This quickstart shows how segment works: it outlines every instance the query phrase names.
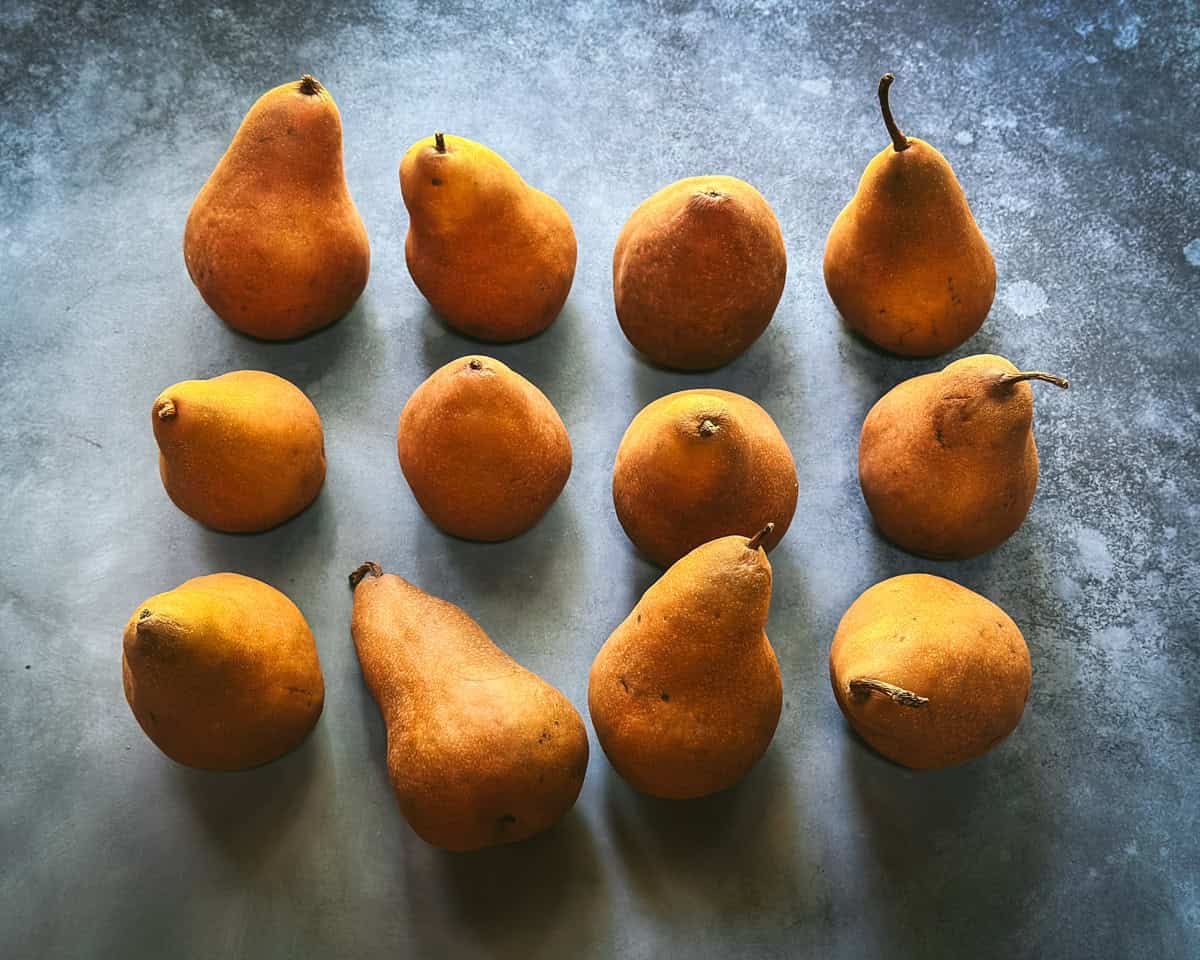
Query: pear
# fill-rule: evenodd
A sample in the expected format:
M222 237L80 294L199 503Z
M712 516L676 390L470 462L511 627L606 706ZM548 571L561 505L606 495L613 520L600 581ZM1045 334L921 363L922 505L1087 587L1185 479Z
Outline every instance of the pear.
M837 702L853 728L876 752L914 770L956 765L985 753L1014 731L1022 715L1031 684L1031 660L1023 635L1009 616L993 602L947 579L922 573L894 577L870 587L851 605L840 622L830 652L830 676Z
M871 160L861 178L856 193L837 218L829 234L824 255L824 276L829 294L849 327L884 349L904 356L923 357L946 352L965 342L979 329L993 302L996 280L994 260L950 165L943 155L923 140L902 135L891 114L887 93L894 76L887 74L880 81L878 94L884 120L893 142Z
M257 338L275 341L300 337L333 323L351 309L365 287L371 262L367 233L349 192L343 169L342 129L339 111L328 91L311 76L306 76L268 91L250 109L228 149L193 203L185 228L184 253L189 274L206 302L230 327Z
M767 552L774 548L786 533L797 505L798 483L795 464L786 442L769 413L748 398L732 392L709 388L680 391L651 402L634 418L621 441L614 465L612 488L617 515L630 540L650 559L665 568L703 543L744 530L758 530L771 521L771 531L761 542Z
M1034 498L1038 476L1038 455L1032 431L1033 396L1029 381L1044 381L1066 389L1068 381L1040 371L1020 371L1002 356L978 355L957 360L938 372L915 377L896 386L875 404L863 424L859 449L859 477L863 495L880 531L898 546L913 553L937 559L962 559L983 553L1003 543L1021 526Z
M786 275L786 253L779 223L769 204L752 185L731 176L702 176L683 179L655 193L636 209L620 232L613 258L614 300L619 323L631 344L657 365L684 370L712 369L726 364L744 352L766 329L782 296Z
M459 607L426 593L397 575L384 574L378 564L365 562L349 577L355 591L352 634L364 678L383 715L387 730L387 767L401 811L415 832L430 844L447 850L464 851L525 839L552 826L574 805L586 772L589 749L582 718L561 692L517 663L493 643L481 627Z
M400 165L401 193L410 218L405 247L407 265L413 281L437 313L456 331L485 341L504 342L528 338L545 330L557 317L571 288L576 264L576 239L570 219L558 200L530 186L502 157L480 143L440 133L415 143L406 153Z
M321 715L324 697L323 680L314 638L301 612L286 596L263 582L233 573L219 573L191 579L173 590L150 597L136 609L124 629L122 669L125 695L143 731L164 753L181 764L207 769L238 770L264 764L294 749L304 740Z
M537 387L499 361L485 356L466 356L444 365L415 390L403 408L398 425L397 449L401 469L420 507L435 524L452 535L472 540L495 541L511 538L531 528L554 503L570 475L573 454L567 432L555 408Z
M166 492L178 507L198 522L225 532L257 532L275 527L308 508L323 486L326 467L321 419L312 403L298 387L283 378L261 371L236 371L206 380L185 380L164 390L153 402L151 420L159 452L160 475Z
M589 711L600 743L616 771L637 790L667 799L697 798L726 788L743 778L766 751L776 728L782 705L781 675L776 657L764 631L771 596L772 572L761 542L772 533L770 523L754 537L728 536L701 545L674 564L647 591L624 622L611 634L593 663L589 684Z

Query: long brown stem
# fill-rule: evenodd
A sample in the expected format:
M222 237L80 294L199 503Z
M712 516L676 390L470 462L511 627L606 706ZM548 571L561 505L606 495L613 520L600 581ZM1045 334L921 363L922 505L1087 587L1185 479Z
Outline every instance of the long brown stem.
M901 152L909 148L910 144L908 140L900 130L894 119L890 108L889 97L889 89L895 78L890 72L883 75L878 85L878 96L884 121L896 152Z
M445 136L443 132L439 131L434 133L435 145L435 150L439 153L443 154L446 153Z
M760 531L747 541L747 548L753 550L758 548L764 539L772 534L775 526L774 522L769 522Z
M354 571L349 576L349 582L352 589L356 587L368 574L373 577L379 577L383 575L383 571L379 564L372 561L368 561L363 563Z
M923 706L929 702L928 698L920 696L910 691L886 682L871 678L856 678L849 681L850 694L860 699L866 699L872 691L885 695L895 702L902 705L915 708Z
M1050 383L1063 389L1069 388L1069 382L1065 379L1049 373L1038 371L1024 371L1014 374L1005 374L1001 376L1000 382L1005 385L1030 380L1039 380Z

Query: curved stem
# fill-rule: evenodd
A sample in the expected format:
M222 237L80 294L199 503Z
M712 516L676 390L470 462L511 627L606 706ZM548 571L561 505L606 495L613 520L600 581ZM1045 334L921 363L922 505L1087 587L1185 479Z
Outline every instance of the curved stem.
M354 571L349 576L349 582L352 589L356 587L368 574L373 577L380 577L384 574L379 564L372 561L368 561L363 563Z
M746 547L752 550L759 548L763 540L772 534L775 526L774 522L768 522L764 528L747 541Z
M1014 374L1005 374L1001 376L1000 381L1004 385L1031 380L1039 380L1050 383L1060 388L1065 389L1069 388L1069 381L1056 375L1039 371L1024 371Z
M915 708L923 706L929 702L928 698L920 696L910 691L874 678L856 678L849 681L849 688L851 695L861 699L867 698L873 691L885 695L895 702L905 706Z
M908 140L900 130L894 119L890 108L889 97L889 89L895 78L890 72L883 75L878 85L878 97L884 121L896 152L901 152L909 148L910 144Z
M446 153L445 136L443 132L439 131L434 134L436 152L442 154Z
M319 93L321 89L320 83L311 75L305 74L300 78L299 85L299 91L303 94L311 96Z

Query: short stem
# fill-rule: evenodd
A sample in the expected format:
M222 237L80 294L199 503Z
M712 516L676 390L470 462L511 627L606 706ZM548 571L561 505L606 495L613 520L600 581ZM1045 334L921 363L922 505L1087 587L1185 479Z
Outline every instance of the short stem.
M898 704L914 708L923 706L929 702L928 698L920 696L910 691L882 681L870 678L856 678L849 681L850 694L860 699L866 699L872 691L883 694Z
M697 429L701 437L709 437L717 432L717 425L709 418L704 418Z
M439 131L434 133L435 145L435 150L439 153L443 154L446 153L445 136L443 132Z
M384 574L379 564L371 561L363 562L354 572L349 575L349 582L352 589L356 587L368 574L373 577L380 577Z
M171 419L176 416L177 411L172 399L166 399L158 404L155 412L159 420L166 420Z
M747 541L747 548L753 550L758 548L764 539L772 534L775 526L774 522L769 522L760 531Z
M889 97L889 89L895 78L892 73L885 73L880 81L878 88L878 96L884 121L896 152L901 152L909 148L910 144L907 138L903 135L895 121L890 108Z
M321 91L321 85L312 75L306 74L300 78L299 85L300 92L310 96L315 95Z
M1024 371L1014 374L1005 374L1001 376L1000 382L1005 385L1030 380L1039 380L1050 383L1063 389L1069 388L1069 382L1065 379L1049 373L1038 371Z

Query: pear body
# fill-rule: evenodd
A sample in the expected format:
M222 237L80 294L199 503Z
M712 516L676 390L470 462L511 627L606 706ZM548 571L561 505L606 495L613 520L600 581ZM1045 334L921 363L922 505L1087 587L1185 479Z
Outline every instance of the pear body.
M764 631L771 594L771 568L763 549L749 547L747 537L729 536L704 544L674 564L643 596L626 620L611 634L593 663L589 683L589 710L599 741L613 766L635 789L664 799L684 799L702 796L730 787L748 773L770 745L782 708L782 684L777 660Z
M549 828L572 807L582 786L588 759L587 733L578 712L557 689L524 668L496 646L479 625L461 609L371 565L355 589L352 634L365 680L383 715L387 730L387 767L402 814L420 837L439 848L462 851L517 841Z
M830 653L830 676L837 702L853 728L872 748L893 761L914 769L940 768L958 764L987 752L1015 729L1023 712L1032 680L1029 650L1019 629L1003 610L987 599L951 581L931 575L911 574L891 578L868 589L851 605L840 622ZM852 681L865 679L884 682L927 701L910 706Z
M910 136L908 149L898 152L890 144L867 165L854 196L834 222L824 250L824 273L828 292L848 326L883 349L905 356L922 357L944 353L962 344L978 330L992 305L996 282L995 262L949 163L932 145Z
M869 413L862 428L859 450L859 476L863 495L880 531L891 541L912 553L937 559L960 559L978 555L1001 544L1020 527L1032 503L1038 479L1038 455L1032 431L1033 395L1028 382L1005 383L1002 378L1019 372L1008 360L995 355L978 355L957 360L940 371L904 381L879 400Z
M615 306L619 322L631 344L657 365L684 370L712 369L729 362L746 350L768 327L783 291L786 275L786 253L779 223L768 203L752 185L730 176L706 176L683 179L657 192L636 209L622 229L614 251L613 276Z
M472 140L446 135L439 150L434 136L417 142L406 152L400 167L401 192L410 219L405 248L408 268L413 281L437 313L455 330L483 341L504 342L527 338L543 331L559 314L571 288L576 264L576 239L569 216L556 199L530 186L499 154Z
M432 374L408 399L399 419L397 444L400 466L420 507L437 526L453 535L471 540L496 541L511 538L534 526L559 495L571 471L572 455L568 434L555 408L537 387L499 361L485 356L469 356L450 362Z
M144 733L167 755L181 764L207 769L239 770L270 762L298 746L316 723L323 708L323 680L313 636L301 612L286 596L263 582L233 573L220 573L191 579L175 589L149 598L135 610L124 630L122 667L125 696Z
M285 379L260 371L236 371L207 380L185 380L164 390L152 405L151 420L159 452L160 475L166 492L180 509L204 525L226 532L257 532L275 527L304 510L317 497L326 475L322 424L314 406L301 390Z
M718 389L695 389L674 393L651 402L632 420L617 451L613 474L613 497L617 515L630 540L649 558L664 568L709 540L774 524L773 532L763 539L764 548L771 551L787 531L797 505L798 485L795 463L784 438L770 415L748 397Z
M366 230L348 190L343 169L341 116L329 92L309 77L268 90L250 109L229 147L192 205L184 233L184 254L189 274L206 302L229 326L260 339L281 340L299 337L329 325L347 313L362 293L369 273L370 251Z

